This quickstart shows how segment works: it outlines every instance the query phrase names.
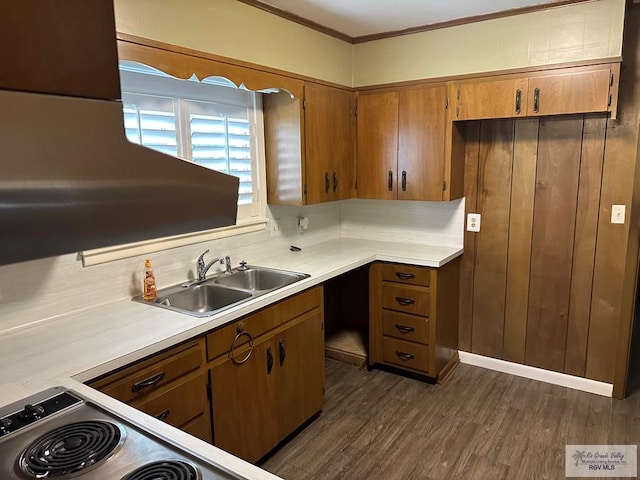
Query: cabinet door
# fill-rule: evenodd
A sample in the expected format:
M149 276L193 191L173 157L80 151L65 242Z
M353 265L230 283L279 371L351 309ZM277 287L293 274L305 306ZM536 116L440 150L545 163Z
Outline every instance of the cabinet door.
M283 438L290 434L299 426L322 408L324 401L324 344L323 315L321 311L287 329L276 337L277 361L278 367L276 389L277 416L279 437Z
M456 83L453 90L455 94L454 102L456 106L454 114L454 120L464 120L519 117L526 115L526 104L528 84L528 78L511 77L504 79L485 79Z
M610 69L607 65L607 67L594 70L562 71L554 74L534 77L529 79L528 116L599 112L605 112L609 109Z
M349 198L352 179L352 162L351 93L343 90L308 83L305 87L305 131L307 204L339 200Z
M357 194L358 198L388 199L397 199L396 184L398 137L398 93L393 91L388 93L366 94L358 96L357 109Z
M274 398L275 366L276 358L271 337L259 344L255 344L247 361L240 364L229 359L211 369L213 421L214 427L214 441L215 445L250 462L256 462L278 443L277 420L274 414L275 396ZM236 358L242 359L246 355L248 347L235 351ZM273 362L269 368L269 354Z
M446 101L447 89L445 85L424 88L401 90L399 94L399 135L397 171L397 198L403 200L441 201L444 170L444 143L446 119Z

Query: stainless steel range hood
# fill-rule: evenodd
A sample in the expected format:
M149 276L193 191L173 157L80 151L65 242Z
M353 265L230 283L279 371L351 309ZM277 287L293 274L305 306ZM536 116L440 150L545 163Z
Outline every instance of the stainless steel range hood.
M125 139L122 109L119 87L113 9L110 0L64 0L10 0L0 19L0 41L7 47L0 57L3 64L0 79L0 265L84 250L231 225L237 220L238 178L207 169L130 143Z

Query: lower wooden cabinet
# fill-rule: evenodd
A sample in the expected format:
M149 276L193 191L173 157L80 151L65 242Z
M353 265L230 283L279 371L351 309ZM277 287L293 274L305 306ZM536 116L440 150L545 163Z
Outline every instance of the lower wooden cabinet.
M102 392L198 437L211 443L212 438L208 391L208 377L204 366L205 350L204 337L178 346L89 383L93 387Z
M299 312L299 304L308 305L311 298L317 300L312 309L292 318L284 312L279 326L265 333L261 323L255 321L254 317L266 319L265 310L245 318L235 323L237 339L228 346L226 354L214 361L210 369L212 392L212 407L215 445L250 462L256 462L292 432L321 409L324 403L324 342L322 288L317 287L287 300L290 304L290 311ZM207 337L208 342L216 342L215 331Z
M442 381L458 362L457 345L459 274L459 258L439 268L432 268L390 263L374 263L370 269L370 347L369 360L371 365L380 364L397 368Z

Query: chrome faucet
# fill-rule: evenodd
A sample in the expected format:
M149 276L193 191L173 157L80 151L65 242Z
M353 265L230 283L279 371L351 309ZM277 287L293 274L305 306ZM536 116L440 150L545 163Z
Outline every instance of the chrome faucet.
M225 263L225 257L217 257L209 262L210 263L205 264L204 257L209 251L209 248L198 257L197 264L197 278L200 283L206 279L206 275L208 271L214 264L218 263L222 264ZM227 264L227 270L230 271L230 260ZM230 257L226 257L228 259Z
M225 274L231 274L231 261L230 256L225 256L224 260L225 264Z

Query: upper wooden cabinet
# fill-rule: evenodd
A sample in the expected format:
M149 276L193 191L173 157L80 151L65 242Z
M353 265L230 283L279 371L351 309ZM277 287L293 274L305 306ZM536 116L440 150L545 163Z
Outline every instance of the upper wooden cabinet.
M452 115L452 120L465 120L584 113L601 112L611 112L613 119L616 113L619 64L606 64L591 66L565 68L550 71L508 75L452 82L450 95L454 108Z
M451 95L455 106L453 118L457 120L500 118L526 116L526 106L528 82L528 78L491 78L460 82L454 82Z
M304 89L304 100L294 98L286 92L265 95L263 99L264 108L267 173L267 200L268 204L302 205L346 199L352 197L353 183L353 118L352 95L350 91L321 85L306 83Z
M360 94L358 98L357 125L357 197L364 198L438 201L442 200L444 176L444 149L447 87L440 84L415 88L405 88L389 92Z
M304 113L305 117L305 152L307 204L339 200L350 198L353 185L353 173L352 94L348 91L308 83L305 87Z

